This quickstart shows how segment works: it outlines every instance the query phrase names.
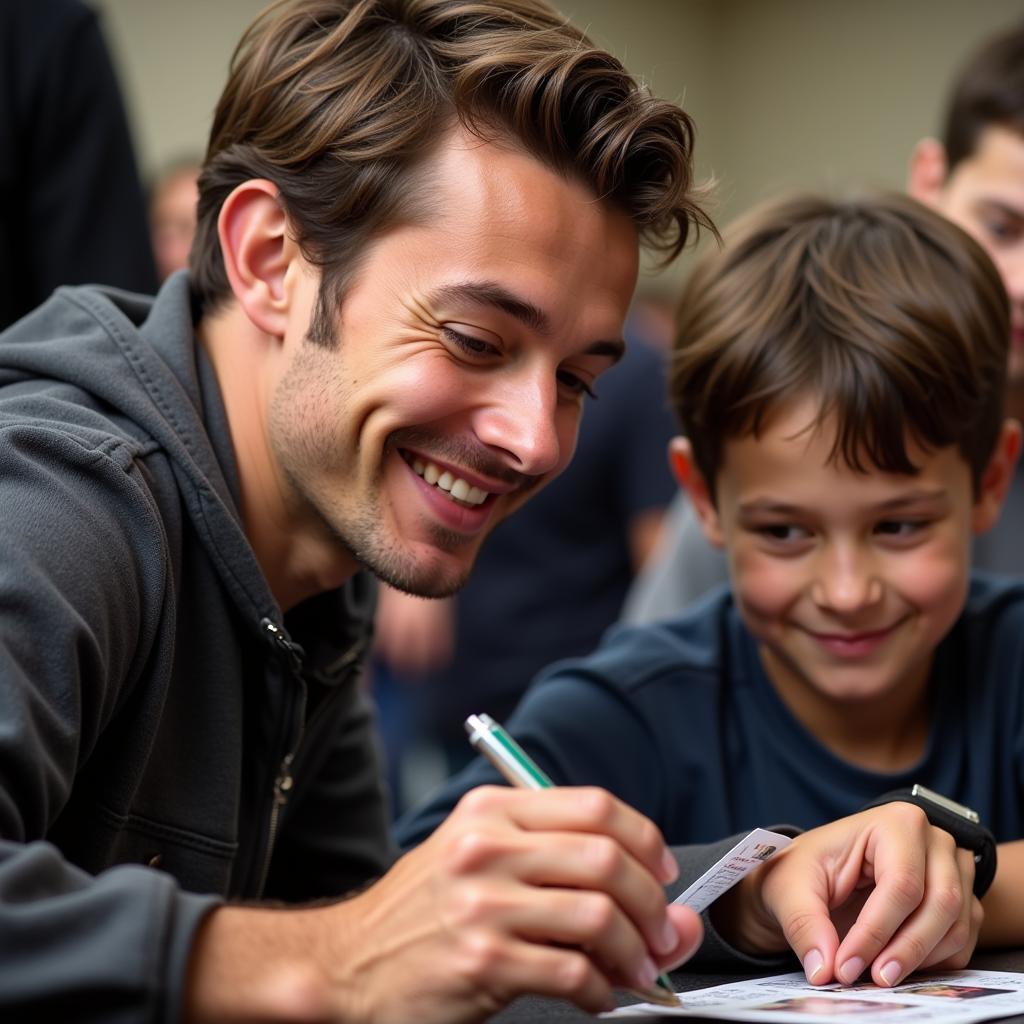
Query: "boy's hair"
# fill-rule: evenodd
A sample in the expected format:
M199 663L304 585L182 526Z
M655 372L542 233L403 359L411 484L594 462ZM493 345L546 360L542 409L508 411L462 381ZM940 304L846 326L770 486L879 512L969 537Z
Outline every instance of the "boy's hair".
M980 136L985 129L995 126L1007 128L1024 136L1024 20L1010 29L992 38L973 54L955 80L946 113L943 141L949 170L974 153Z
M908 435L929 451L956 444L970 467L976 492L1002 425L1009 324L1008 302L1001 278L980 246L949 221L902 194L882 194L866 199L832 200L813 196L789 198L759 206L731 226L723 246L700 261L689 278L680 303L670 379L671 398L700 469L713 493L724 441L748 435L759 436L773 414L792 401L812 396L819 404L814 427L835 423L836 436L831 456L856 470L915 474L907 449Z
M280 0L260 14L242 38L232 60L229 79L215 113L205 165L199 183L198 228L190 262L197 296L208 309L231 295L217 235L217 219L224 200L237 185L252 178L267 178L277 186L292 229L305 255L324 273L310 336L320 343L331 344L333 313L368 241L389 227L421 217L429 210L430 189L421 168L449 127L459 122L482 137L507 139L563 175L582 181L599 197L630 214L643 241L674 259L685 243L691 226L714 228L700 206L692 178L693 122L678 106L654 98L609 54L599 49L542 0Z

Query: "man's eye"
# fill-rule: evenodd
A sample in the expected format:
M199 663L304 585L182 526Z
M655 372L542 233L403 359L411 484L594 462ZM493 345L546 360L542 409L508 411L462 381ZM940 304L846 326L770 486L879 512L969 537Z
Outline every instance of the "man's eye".
M487 355L496 352L495 347L487 341L455 330L448 326L442 326L442 333L446 339L464 352L470 355Z
M558 381L561 384L574 395L580 395L585 394L596 401L597 396L586 380L568 371L558 371Z

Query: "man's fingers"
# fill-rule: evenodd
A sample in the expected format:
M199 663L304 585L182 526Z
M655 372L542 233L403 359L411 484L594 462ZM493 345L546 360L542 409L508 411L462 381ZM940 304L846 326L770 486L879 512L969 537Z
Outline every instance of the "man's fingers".
M468 896L468 915L478 920L501 920L510 931L536 942L552 942L584 948L617 983L633 988L648 988L656 974L655 963L682 960L692 947L690 936L700 928L685 915L677 915L687 929L682 936L667 912L664 891L651 866L661 868L661 877L675 875L674 858L670 870L663 862L670 858L659 831L647 820L605 792L597 789L557 789L534 792L483 786L466 797L434 840L445 844L438 857L445 871ZM476 902L500 900L507 895L507 906L489 906L482 912ZM475 823L489 818L496 827L479 829ZM473 828L460 828L455 816L474 824ZM510 889L502 884L503 879L516 881Z
M544 995L569 1000L588 1012L595 1014L614 1007L613 984L586 954L578 949L539 945L515 939L501 939L496 936L478 936L469 947L460 951L457 967L469 986L490 994L494 1001L487 1014L493 1013L519 995L526 993Z
M524 891L520 889L500 917L504 927L528 941L577 947L584 951L606 978L621 987L645 989L654 983L658 970L643 938L619 906L606 893L552 888L539 889L531 886ZM492 919L499 920L498 914L491 914Z
M698 949L703 938L703 925L699 916L688 907L673 904L668 906L667 915L677 935L677 942L675 947L657 958L659 965L662 969L673 969L689 959Z
M560 787L540 792L508 789L503 787L480 787L466 795L460 803L474 814L487 813L490 808L499 807L507 814L510 821L527 831L574 831L609 836L630 853L663 885L675 880L679 867L668 850L659 829L646 817L602 789L591 787Z
M594 897L584 910L596 917L614 908L641 935L645 950L659 956L671 954L678 949L679 936L667 916L664 891L655 878L626 850L612 838L589 833L547 832L539 842L537 833L514 829L494 832L468 832L453 839L444 856L446 867L453 875L467 878L484 876L513 878L543 894L559 890L571 890ZM558 935L556 941L571 942L568 936Z

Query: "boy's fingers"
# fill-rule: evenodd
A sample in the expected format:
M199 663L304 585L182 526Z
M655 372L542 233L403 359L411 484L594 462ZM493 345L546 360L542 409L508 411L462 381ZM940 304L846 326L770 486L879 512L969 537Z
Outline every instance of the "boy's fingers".
M816 885L796 884L781 884L776 890L772 909L785 938L802 964L807 980L814 984L824 984L833 980L835 956L839 943L839 938L830 916L827 897Z
M876 870L875 887L843 942L837 957L837 976L845 983L852 983L864 968L870 965L877 984L892 986L923 965L959 922L969 922L971 892L969 883L966 887L953 838L943 830L927 826L924 842L919 844L920 858L897 844L897 849L881 850ZM962 944L969 938L966 929L961 933L954 932L953 941Z
M925 893L920 906L897 932L893 942L881 951L872 968L873 979L880 985L894 985L912 971L955 960L959 966L964 966L973 951L981 921L980 905L972 893L975 866L971 852L955 848L951 836L939 829L931 829Z

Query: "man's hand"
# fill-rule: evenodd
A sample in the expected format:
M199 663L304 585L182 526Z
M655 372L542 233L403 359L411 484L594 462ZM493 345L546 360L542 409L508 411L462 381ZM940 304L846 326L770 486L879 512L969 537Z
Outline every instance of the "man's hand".
M594 1013L612 1005L612 987L650 988L658 971L680 964L701 941L700 921L687 907L666 905L663 887L678 870L655 825L605 792L597 789L559 788L538 792L484 786L468 794L430 839L400 860L381 881L354 898L330 906L291 911L224 908L214 912L202 928L193 953L188 998L191 1022L216 1019L369 1020L382 1023L480 1021L523 992L563 997Z
M717 904L711 914L722 934L748 952L776 952L791 946L801 961L809 981L820 985L836 980L850 985L868 968L875 984L891 987L919 968L964 968L974 951L983 917L981 903L973 896L974 862L970 851L957 849L950 834L929 824L922 809L908 803L893 802L809 831L748 876Z

